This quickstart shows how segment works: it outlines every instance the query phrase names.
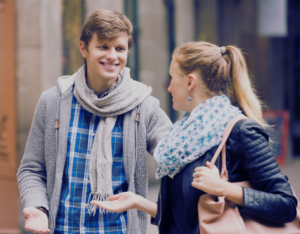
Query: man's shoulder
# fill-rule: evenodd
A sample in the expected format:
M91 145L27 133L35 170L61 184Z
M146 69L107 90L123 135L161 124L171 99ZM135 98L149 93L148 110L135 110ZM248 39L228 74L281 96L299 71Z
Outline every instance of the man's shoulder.
M57 86L55 86L42 92L41 97L41 98L44 102L48 102L57 101L57 100L59 97L60 96L59 91Z
M150 95L141 103L141 107L146 109L144 110L147 110L147 108L153 109L151 108L155 107L159 107L160 105L160 101L156 98Z
M43 92L41 96L44 100L50 102L54 100L56 100L61 97L63 98L72 92L74 86L75 78L75 74L71 75L62 76L58 78L57 83L57 85L44 91Z

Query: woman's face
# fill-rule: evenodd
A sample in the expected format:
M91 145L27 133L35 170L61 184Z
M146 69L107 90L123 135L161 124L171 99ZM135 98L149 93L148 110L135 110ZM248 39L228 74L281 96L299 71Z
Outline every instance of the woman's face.
M179 64L173 59L171 63L169 73L171 77L171 82L167 90L171 93L173 102L173 108L178 111L187 111L187 104L188 100L187 99L189 95L188 88L188 79L182 74L180 72Z

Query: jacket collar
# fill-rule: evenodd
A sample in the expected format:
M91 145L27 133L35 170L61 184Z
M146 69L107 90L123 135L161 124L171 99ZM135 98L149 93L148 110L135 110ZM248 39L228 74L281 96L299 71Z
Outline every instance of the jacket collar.
M74 85L75 81L75 79L77 72L72 75L64 76L59 77L57 81L57 85L59 89L61 95L65 93L70 87Z

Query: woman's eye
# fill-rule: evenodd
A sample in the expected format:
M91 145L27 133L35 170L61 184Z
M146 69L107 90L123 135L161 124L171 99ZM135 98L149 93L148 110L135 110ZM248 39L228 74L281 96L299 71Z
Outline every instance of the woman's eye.
M100 49L107 49L107 46L99 46Z
M123 51L125 49L121 47L118 47L117 50L119 51Z

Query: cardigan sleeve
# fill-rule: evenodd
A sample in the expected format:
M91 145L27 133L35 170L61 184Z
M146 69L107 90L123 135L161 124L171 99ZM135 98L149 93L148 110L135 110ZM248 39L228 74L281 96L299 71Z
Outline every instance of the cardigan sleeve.
M44 121L45 117L45 105L43 93L40 98L36 107L31 127L27 141L23 157L18 170L17 175L18 183L22 205L23 204L24 209L26 207L42 206L49 210L49 207L46 190L46 170L44 154L44 131L45 125Z
M147 151L152 155L153 155L155 147L162 138L169 130L172 126L172 123L169 118L164 111L160 108L158 99L152 98L152 102L149 106L149 110L151 107L151 111L148 118L148 123L146 127L147 131L146 142L147 140Z
M245 121L242 125L239 132L240 144L240 155L244 157L243 164L244 170L247 174L252 188L243 188L244 196L244 207L240 207L240 212L242 212L277 223L284 223L293 221L297 214L296 210L297 200L294 196L287 177L282 174L271 149L268 140L268 135L262 127L253 121Z

